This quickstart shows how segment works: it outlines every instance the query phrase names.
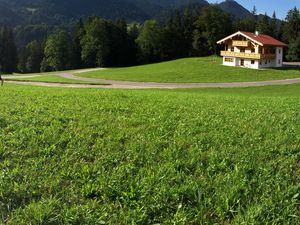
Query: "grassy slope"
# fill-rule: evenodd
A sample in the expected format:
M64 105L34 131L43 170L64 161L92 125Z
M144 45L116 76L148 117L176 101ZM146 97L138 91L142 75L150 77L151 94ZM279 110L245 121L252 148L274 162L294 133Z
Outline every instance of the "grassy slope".
M292 85L288 85L282 86L283 85L273 86L254 87L242 88L219 88L197 89L179 89L173 91L175 92L196 93L200 95L214 95L221 96L226 95L224 96L241 97L268 97L266 98L273 97L300 97L300 84L296 84Z
M174 90L88 90L30 87L8 85L0 89L0 104L3 108L0 112L0 218L8 218L7 224L67 224L158 224L264 224L268 223L287 224L297 224L299 215L300 171L299 163L300 157L300 85L238 89Z
M180 82L184 83L195 82L228 82L251 81L282 79L300 77L300 71L296 69L284 70L277 69L257 70L241 68L227 67L221 65L222 58L217 58L217 62L213 63L214 57L207 57L203 58L190 58L155 64L140 66L126 68L112 69L85 73L78 75L80 76L118 80L142 81L165 82Z
M88 81L84 81L76 80L65 78L58 76L53 75L49 76L42 76L27 78L17 78L11 79L9 78L5 80L25 81L41 82L56 83L61 83L86 84L103 84L101 83L97 83Z

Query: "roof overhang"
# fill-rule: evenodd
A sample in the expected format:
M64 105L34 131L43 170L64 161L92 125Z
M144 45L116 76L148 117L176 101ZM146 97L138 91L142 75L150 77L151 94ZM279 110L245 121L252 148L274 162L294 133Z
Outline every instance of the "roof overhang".
M233 34L218 41L217 44L221 44L225 42L226 40L231 39L236 36L239 35L244 37L248 39L261 46L265 46L263 44L253 39L240 31L237 32Z

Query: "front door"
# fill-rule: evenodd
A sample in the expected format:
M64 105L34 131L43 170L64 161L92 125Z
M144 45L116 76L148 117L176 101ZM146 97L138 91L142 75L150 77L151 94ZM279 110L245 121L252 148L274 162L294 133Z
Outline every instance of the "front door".
M244 66L244 59L241 59L240 62L240 66Z

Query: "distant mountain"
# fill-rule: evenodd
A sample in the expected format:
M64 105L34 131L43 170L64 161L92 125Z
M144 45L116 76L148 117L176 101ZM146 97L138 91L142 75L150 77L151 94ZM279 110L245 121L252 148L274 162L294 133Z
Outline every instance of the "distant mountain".
M52 24L56 24L83 17L91 15L96 15L101 16L108 19L113 19L119 17L124 17L129 20L138 20L138 21L149 18L151 16L133 4L129 2L122 0L53 0L0 0L0 4L4 4L14 13L20 15L19 23L32 24L43 23ZM0 21L4 19L0 16Z
M243 18L251 16L251 15L250 11L245 8L235 1L233 0L227 0L223 2L219 4L218 4L221 9L230 14L236 18Z
M155 5L165 9L175 9L180 7L194 4L205 5L209 5L209 3L205 0L126 0L141 7L142 8L143 8L148 5Z
M123 17L129 21L143 21L147 19L153 18L165 12L194 4L201 6L209 5L206 0L0 0L0 23L5 23L10 25L21 24L38 24L45 23L51 25L61 24L67 22L91 15L96 15L108 19L115 19L119 17Z

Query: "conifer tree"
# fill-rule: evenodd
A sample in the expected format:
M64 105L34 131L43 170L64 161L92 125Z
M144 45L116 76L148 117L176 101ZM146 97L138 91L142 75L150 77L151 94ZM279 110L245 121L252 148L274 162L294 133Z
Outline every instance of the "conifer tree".
M113 35L112 42L113 49L112 49L111 53L115 55L115 62L110 63L119 66L125 66L129 64L130 64L130 60L129 45L128 41L129 41L127 29L127 24L124 18L118 18L115 24L111 24L113 28L114 27L115 27L115 31Z
M272 35L273 31L272 33L271 29L268 15L267 14L266 12L263 17L258 22L258 24L256 30L263 34L270 35Z
M300 34L300 14L299 9L295 7L289 11L287 15L285 24L283 30L283 37L285 41L289 43L290 42L298 38Z
M289 44L288 46L288 50L286 58L291 61L300 61L300 14L299 10L295 7L288 12L285 23L283 27L283 37L285 41Z
M84 24L83 24L82 20L80 20L71 34L71 40L70 63L70 67L73 69L78 69L83 67L84 66L81 58L82 51L82 47L80 42L83 37L85 34Z
M12 73L16 71L17 70L18 58L17 50L12 29L7 27L2 27L0 30L0 64L4 73Z
M182 43L184 51L184 56L188 56L189 57L194 55L193 44L193 33L195 29L195 25L194 23L196 19L195 15L193 13L190 9L186 9L184 12L183 17L183 43Z
M218 7L213 5L214 6L210 6L203 8L202 12L198 19L196 20L195 24L197 33L194 34L199 36L201 37L194 37L194 39L205 39L210 52L210 54L216 54L217 52L217 46L216 42L222 38L228 35L232 32L232 21L229 15L223 11Z
M271 21L270 22L270 35L274 37L274 38L278 38L278 25L277 20L276 13L274 10Z

